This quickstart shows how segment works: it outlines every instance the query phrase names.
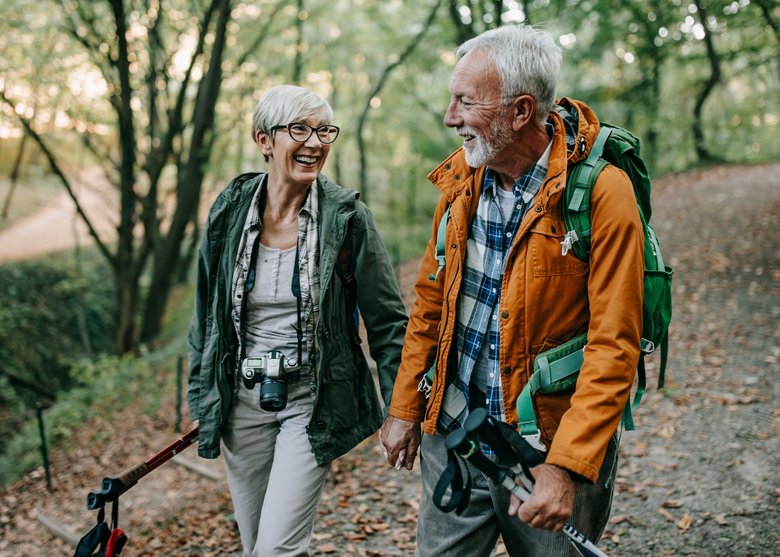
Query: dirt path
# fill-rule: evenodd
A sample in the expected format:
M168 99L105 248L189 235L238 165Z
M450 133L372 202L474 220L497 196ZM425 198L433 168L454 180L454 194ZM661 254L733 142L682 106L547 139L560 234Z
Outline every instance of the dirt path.
M611 556L685 555L738 557L779 555L780 551L780 389L777 381L780 358L780 251L777 244L780 215L780 164L751 167L724 167L667 178L656 184L653 219L667 257L674 267L674 312L666 393L655 391L656 357L649 358L649 390L636 416L638 431L624 433L612 518L600 547ZM70 555L73 550L47 534L35 517L42 508L81 533L94 517L84 509L83 496L97 486L104 472L138 460L137 454L150 454L171 440L172 404L150 420L127 410L116 417L113 424L86 424L85 431L100 431L101 438L114 439L120 428L140 432L129 443L93 443L91 434L79 432L79 449L52 453L56 490L50 495L43 490L40 469L0 494L0 556ZM413 554L419 485L419 473L398 472L382 464L375 436L370 438L349 454L335 462L322 498L311 555L409 556ZM132 539L122 556L238 556L239 545L225 486L172 465L161 469L128 493L123 525ZM408 292L417 266L412 261L402 268L402 286Z
M63 191L52 198L50 202L43 208L0 231L0 262L34 258L45 254L70 248L79 245L92 245L93 241L89 236L87 227L77 213L71 198ZM116 235L116 223L111 220L116 218L115 202L106 195L106 187L87 186L83 184L105 184L105 179L100 176L96 168L81 173L78 183L74 185L75 193L84 210L101 236L104 242L110 242Z

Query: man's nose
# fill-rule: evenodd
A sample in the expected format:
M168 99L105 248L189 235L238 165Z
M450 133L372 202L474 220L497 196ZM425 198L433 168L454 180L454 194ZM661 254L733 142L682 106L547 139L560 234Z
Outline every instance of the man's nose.
M462 123L462 119L458 113L456 106L456 103L453 99L449 104L445 113L444 118L444 122L445 126L450 127L458 127Z

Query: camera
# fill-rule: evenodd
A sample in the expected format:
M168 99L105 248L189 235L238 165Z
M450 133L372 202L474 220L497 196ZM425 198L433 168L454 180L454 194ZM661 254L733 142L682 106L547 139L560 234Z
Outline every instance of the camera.
M291 358L286 358L281 351L270 351L261 357L244 358L241 370L244 385L249 389L253 389L256 384L260 383L259 405L262 409L268 411L281 411L286 407L288 391L287 380L298 381L300 369L297 359Z

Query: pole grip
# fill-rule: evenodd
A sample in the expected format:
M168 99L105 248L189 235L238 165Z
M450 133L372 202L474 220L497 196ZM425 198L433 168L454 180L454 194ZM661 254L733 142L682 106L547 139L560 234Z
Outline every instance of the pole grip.
M124 471L114 478L106 478L115 481L120 482L124 487L123 492L135 485L139 479L145 475L149 471L147 463L143 462ZM104 487L105 483L106 479L104 479Z

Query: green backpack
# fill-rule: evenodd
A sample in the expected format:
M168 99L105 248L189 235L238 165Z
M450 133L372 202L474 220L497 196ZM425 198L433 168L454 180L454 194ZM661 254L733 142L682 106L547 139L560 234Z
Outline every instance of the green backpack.
M570 250L579 260L588 261L591 244L590 202L592 190L601 171L609 164L622 169L631 180L644 232L644 249L645 263L643 287L643 321L640 359L638 367L638 386L633 402L629 399L624 411L622 421L626 430L635 430L632 413L640 403L646 384L644 357L660 346L660 357L658 388L663 388L668 346L668 329L672 312L671 280L674 269L664 263L656 233L649 223L651 215L651 184L648 173L639 153L639 140L624 128L602 124L599 134L586 160L574 166L567 180L564 196L563 215L567 233L561 245L564 256ZM583 358L587 335L583 334L555 348L538 354L534 361L534 372L517 401L520 431L524 436L538 433L532 398L537 391L546 394L558 392L574 387Z

